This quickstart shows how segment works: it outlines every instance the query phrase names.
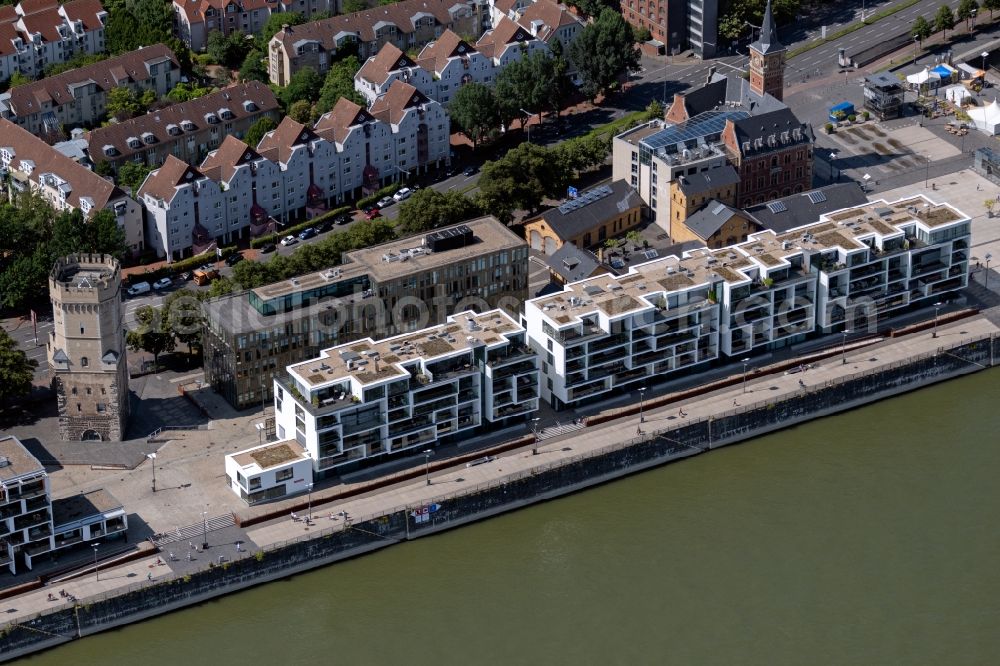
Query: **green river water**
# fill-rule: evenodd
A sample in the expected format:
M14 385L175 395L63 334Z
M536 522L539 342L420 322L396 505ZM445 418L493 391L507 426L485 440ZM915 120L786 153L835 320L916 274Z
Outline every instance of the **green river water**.
M33 665L358 664L996 664L1000 658L1000 415L1000 373L993 370L822 420L447 533L417 541L70 644L19 662Z

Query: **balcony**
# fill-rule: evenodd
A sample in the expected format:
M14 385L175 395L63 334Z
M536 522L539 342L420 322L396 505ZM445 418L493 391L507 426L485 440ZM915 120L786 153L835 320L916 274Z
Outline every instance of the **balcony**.
M502 379L513 376L527 373L537 371L537 365L533 359L530 361L522 361L513 365L505 366L494 372L493 376L494 380L498 379Z
M629 343L629 337L628 333L620 333L598 341L592 342L588 345L588 352L591 354Z
M591 374L593 374L593 367L610 362L624 359L628 354L627 348L622 347L591 357L589 365Z
M321 457L318 461L318 469L323 470L355 460L363 458L365 455L364 450L356 448L333 456Z
M414 406L420 403L424 403L438 399L447 396L451 396L457 394L457 386L453 384L449 384L442 386L428 389L418 392L412 393L412 402Z
M496 368L502 366L518 361L532 359L535 355L534 351L527 347L517 347L510 350L505 354L499 354L493 357L492 353L487 365L490 367Z
M520 403L494 410L493 416L493 420L496 420L527 413L533 411L536 407L535 402L528 402L524 403Z
M606 391L608 389L602 381L597 383L575 389L568 392L567 397L568 401L573 401L577 400Z
M931 272L941 270L945 268L945 265L940 261L928 261L930 262L918 263L914 263L911 268L911 277L921 276Z

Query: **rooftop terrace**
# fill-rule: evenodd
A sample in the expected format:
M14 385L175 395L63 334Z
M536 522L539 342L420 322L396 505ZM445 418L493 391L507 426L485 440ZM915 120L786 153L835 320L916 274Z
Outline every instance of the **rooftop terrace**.
M287 440L249 449L233 455L233 459L243 470L254 466L258 467L260 472L292 462L309 458L308 452L294 440Z
M44 468L39 462L15 436L7 436L0 439L0 482L6 481L31 474L44 472Z
M369 338L322 350L320 357L289 366L288 371L293 377L313 389L353 378L363 386L394 377L406 377L411 374L401 365L420 359L429 360L437 357L446 356L481 345L491 348L508 343L504 334L521 332L521 328L513 319L497 310L481 314L465 312L450 316L447 323L410 333L376 341Z

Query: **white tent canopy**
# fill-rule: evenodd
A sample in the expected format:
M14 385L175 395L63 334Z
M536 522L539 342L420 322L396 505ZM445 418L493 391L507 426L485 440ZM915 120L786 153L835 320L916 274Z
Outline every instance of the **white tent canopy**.
M928 85L937 86L940 82L940 77L937 73L930 71L930 67L926 67L921 71L906 77L907 82L915 86Z
M956 104L960 104L965 99L971 97L971 93L962 85L953 85L945 89L945 95L947 100Z
M983 107L971 108L967 112L975 127L986 134L993 135L1000 133L1000 106L995 98L992 103Z

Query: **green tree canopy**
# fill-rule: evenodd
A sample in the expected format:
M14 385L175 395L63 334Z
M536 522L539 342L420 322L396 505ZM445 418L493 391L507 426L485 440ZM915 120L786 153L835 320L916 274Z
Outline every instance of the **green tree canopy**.
M298 100L291 105L288 110L287 115L296 121L305 124L310 124L312 119L312 104L306 100Z
M1000 0L982 0L981 4L981 8L989 10L991 19L993 17L993 10L1000 9Z
M357 91L354 86L354 77L360 66L357 57L353 55L349 55L333 63L326 76L319 95L317 110L319 114L325 114L333 108L342 96L360 105L365 107L365 100Z
M153 168L145 163L127 162L119 167L117 180L118 184L128 188L132 195L134 197L139 188Z
M266 133L276 128L276 123L270 118L265 116L260 118L249 127L243 140L250 146L256 148Z
M549 56L541 51L537 51L529 56L525 56L511 62L498 73L495 80L494 93L503 123L507 126L512 118L519 118L524 123L528 116L523 112L540 113L549 107L550 91L555 85L555 73Z
M960 0L960 1L957 11L957 17L961 20L965 20L968 26L971 19L976 13L979 7L977 0Z
M922 16L918 16L913 25L912 30L913 36L917 38L921 45L923 41L931 36L934 30L931 24Z
M240 79L244 81L253 81L268 82L269 78L269 74L266 62L265 52L254 49L247 54L239 68Z
M416 192L412 197L401 204L397 221L397 227L400 233L405 235L423 233L441 227L452 225L482 214L475 202L459 192L453 191L442 193L432 188L424 188Z
M219 31L212 31L207 42L206 51L216 62L228 68L233 69L238 68L254 45L253 39L248 39L244 33L237 31L232 32L226 35Z
M474 149L491 132L498 128L500 120L498 105L493 91L489 86L476 82L472 82L460 87L452 98L449 108L449 114L457 129L472 141Z
M288 83L281 92L281 99L286 109L290 108L296 101L305 100L309 102L315 102L318 98L324 82L323 78L311 67L304 67L292 75Z
M144 110L139 97L132 89L126 86L118 86L112 88L108 93L106 99L106 110L108 115L113 117L120 121L134 117L141 114Z
M275 34L280 30L284 24L291 26L299 25L306 22L304 15L297 12L279 12L270 15L267 20L260 33L258 44L258 48L265 53L268 49L267 45ZM318 20L314 18L310 20Z
M15 340L8 335L6 331L0 328L0 408L10 404L14 398L25 396L30 393L34 372L38 364L36 360L28 358L23 350L19 349Z
M537 211L544 196L561 196L566 187L568 175L555 152L531 143L522 143L499 160L487 162L483 167L479 182L479 203L482 208L508 224L513 218L513 212L518 209Z
M119 54L136 50L141 46L171 41L173 20L172 5L161 0L116 0L105 4L108 15L105 27L105 42L107 50L112 54Z
M947 30L952 29L956 22L955 17L951 9L948 5L941 5L935 16L934 27L936 31L941 31L946 38L947 36Z
M718 28L719 36L731 40L735 40L748 35L749 27L747 23L757 26L761 25L766 4L766 0L730 0L726 3L720 4ZM800 9L801 0L772 0L772 9L776 22L782 24L793 21Z
M167 93L166 97L172 102L179 103L189 101L206 95L212 92L212 87L200 86L192 82L179 82Z
M607 8L600 15L596 21L587 25L570 46L570 59L576 67L583 80L582 90L589 97L593 98L614 88L628 69L637 69L639 65L639 52L635 44L632 28L625 22L620 13Z

